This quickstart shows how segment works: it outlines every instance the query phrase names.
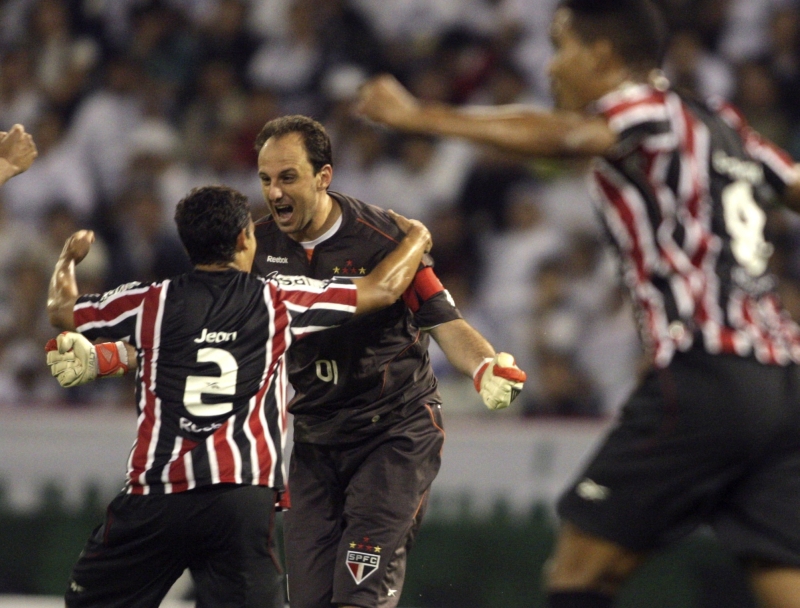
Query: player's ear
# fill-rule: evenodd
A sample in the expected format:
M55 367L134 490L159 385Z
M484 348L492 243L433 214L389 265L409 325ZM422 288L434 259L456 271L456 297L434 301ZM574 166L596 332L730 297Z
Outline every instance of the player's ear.
M250 243L252 239L252 225L242 229L237 237L236 246L236 251L244 251L250 248Z
M317 175L318 182L317 185L319 190L327 190L332 180L333 169L330 164L325 164L320 170Z

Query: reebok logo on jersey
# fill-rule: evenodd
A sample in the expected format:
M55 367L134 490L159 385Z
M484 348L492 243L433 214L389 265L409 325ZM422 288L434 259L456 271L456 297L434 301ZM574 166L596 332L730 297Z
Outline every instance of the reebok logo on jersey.
M267 262L274 263L284 264L288 264L288 258L286 257L279 257L268 255L267 258Z
M237 332L210 332L204 327L200 337L194 340L195 343L218 343L236 340Z
M346 563L347 567L356 584L359 584L377 570L380 562L380 556L354 551L347 551Z
M201 427L185 417L181 417L179 420L179 428L183 431L196 434L216 431L218 429L222 426L222 423L212 423L205 427Z
M587 477L580 482L576 488L576 493L582 498L589 501L601 501L609 497L610 492L609 488L598 484Z

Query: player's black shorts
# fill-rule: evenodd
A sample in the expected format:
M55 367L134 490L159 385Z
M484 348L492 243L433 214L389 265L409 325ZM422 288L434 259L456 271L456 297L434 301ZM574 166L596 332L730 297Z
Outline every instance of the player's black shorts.
M722 542L739 557L761 559L790 566L800 566L800 368L761 365L753 358L708 354L697 348L677 354L668 368L651 372L622 409L620 420L582 474L560 500L558 510L561 517L585 531L637 551L649 550L687 533L703 522L713 526Z
M368 440L347 446L325 446L295 442L290 465L289 481L292 494L292 507L285 515L285 541L290 605L294 608L330 608L331 604L355 605L367 608L395 606L399 600L405 573L406 558L423 515L430 485L438 472L444 436L441 425L441 407L425 405L410 416Z
M275 557L272 534L275 498L274 490L259 486L217 485L185 492L166 495L140 495L120 494L109 505L104 523L94 530L73 570L65 598L67 607L138 608L157 607L174 582L189 567L195 584L198 607L283 608L285 595L282 573Z

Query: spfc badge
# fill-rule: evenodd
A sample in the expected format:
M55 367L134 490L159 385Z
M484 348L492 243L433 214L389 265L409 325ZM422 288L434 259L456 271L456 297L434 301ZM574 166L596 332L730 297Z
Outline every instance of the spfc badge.
M359 584L378 569L380 560L380 556L354 551L347 551L346 564L356 584Z

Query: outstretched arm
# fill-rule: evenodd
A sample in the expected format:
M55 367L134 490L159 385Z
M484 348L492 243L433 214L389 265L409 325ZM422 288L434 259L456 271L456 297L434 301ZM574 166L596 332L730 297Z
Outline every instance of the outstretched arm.
M76 232L67 239L57 262L49 284L47 304L48 317L51 325L60 329L71 331L75 329L73 310L79 293L75 275L75 265L84 259L94 241L94 232L90 230L81 230Z
M432 244L430 233L423 224L415 220L409 220L390 211L393 218L406 235L397 247L388 255L365 277L354 281L358 292L356 314L369 313L391 305L400 298L415 276L424 254L431 250Z
M27 170L31 165L38 154L35 144L31 135L26 133L22 125L15 124L8 133L0 133L0 186L6 182L14 176Z
M573 157L602 155L608 152L617 140L617 136L609 127L603 118L587 116L574 112L536 110L515 105L487 107L458 108L443 104L424 104L415 98L392 76L383 75L370 80L360 91L357 111L372 120L402 131L464 138L474 142L492 145L507 151L529 155L553 157Z
M431 335L440 347L453 367L463 374L471 376L485 360L493 358L495 354L494 349L486 339L466 321L462 319L456 319L437 326L429 330Z

